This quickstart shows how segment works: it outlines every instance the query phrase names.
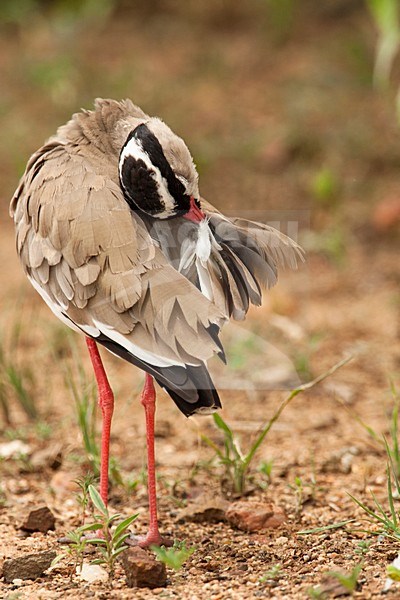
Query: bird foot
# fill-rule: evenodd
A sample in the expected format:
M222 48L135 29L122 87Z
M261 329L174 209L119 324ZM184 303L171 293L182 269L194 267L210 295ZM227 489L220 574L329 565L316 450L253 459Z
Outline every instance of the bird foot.
M162 537L158 532L149 532L144 536L137 536L132 534L125 540L125 544L132 546L138 546L142 548L147 548L153 545L160 546L172 547L173 543L170 539Z

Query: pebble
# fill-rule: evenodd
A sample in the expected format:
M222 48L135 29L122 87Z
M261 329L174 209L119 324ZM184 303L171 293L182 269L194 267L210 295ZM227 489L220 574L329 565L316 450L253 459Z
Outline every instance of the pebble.
M165 586L167 581L167 577L165 564L155 559L154 556L139 547L132 547L122 553L122 565L126 575L127 585L130 587L145 587L154 589Z
M102 567L98 565L89 564L84 562L81 568L77 566L76 572L80 579L89 583L93 583L98 581L102 581L104 582L108 581L108 574L106 570Z
M400 224L400 197L397 195L389 195L378 202L373 212L371 222L375 230L379 233L385 233L390 230L393 229Z
M56 555L56 551L51 550L24 555L14 558L5 560L3 566L3 574L4 580L8 583L12 582L16 579L20 580L29 579L34 579L42 575L45 570L49 568Z
M30 458L30 462L32 466L35 471L39 471L48 467L54 470L58 469L62 463L62 445L58 442L49 445L42 449L35 451Z
M28 455L31 451L30 446L20 440L16 439L9 442L4 443L0 444L0 457L3 459L17 458L22 455Z
M191 504L180 512L178 519L181 522L210 523L222 522L226 520L226 511L229 505L227 501L219 497L211 499L204 499L195 503Z
M245 531L254 532L266 529L273 529L278 527L284 523L286 519L286 515L282 509L269 503L255 502L249 502L239 501L232 504L227 510L226 515L229 522L237 528Z
M55 518L53 514L47 506L43 506L38 508L31 511L30 512L21 527L21 529L31 532L40 532L45 533L50 530L55 530Z
M275 542L279 544L286 544L289 540L288 538L284 536L279 536L281 537L276 538Z

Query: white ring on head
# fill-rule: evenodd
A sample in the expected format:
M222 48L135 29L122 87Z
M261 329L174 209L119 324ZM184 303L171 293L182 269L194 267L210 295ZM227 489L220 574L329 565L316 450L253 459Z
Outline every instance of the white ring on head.
M162 176L160 170L152 163L148 153L143 148L141 141L133 136L124 147L121 153L119 161L119 171L121 182L122 180L122 171L125 160L130 156L136 160L142 160L151 174L156 183L158 192L160 199L164 206L164 211L157 213L157 218L166 218L171 216L176 210L176 204L174 199L169 192L166 179ZM136 205L141 208L139 203Z

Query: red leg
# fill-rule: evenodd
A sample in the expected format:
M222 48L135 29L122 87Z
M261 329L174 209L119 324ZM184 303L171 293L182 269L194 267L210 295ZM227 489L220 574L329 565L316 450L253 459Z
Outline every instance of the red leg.
M147 456L148 489L149 509L149 530L145 538L139 541L140 547L146 547L152 544L159 545L164 543L160 535L158 526L156 488L155 460L154 435L155 403L156 396L153 379L150 375L146 373L146 378L141 398L141 402L145 410L146 426Z
M108 505L108 481L110 436L111 424L114 406L114 396L108 381L96 342L92 339L87 337L86 341L96 378L98 389L99 399L99 403L102 413L101 455L100 474L100 495L105 505Z

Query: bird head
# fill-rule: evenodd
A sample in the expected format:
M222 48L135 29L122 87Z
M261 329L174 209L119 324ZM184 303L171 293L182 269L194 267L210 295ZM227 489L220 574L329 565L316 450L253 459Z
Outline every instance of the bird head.
M167 125L157 118L151 118L141 123L130 132L122 148L119 158L119 176L122 189L128 202L136 208L157 219L169 219L174 217L181 216L195 222L200 222L205 216L200 207L198 183L198 175L190 153L183 140L173 133Z

